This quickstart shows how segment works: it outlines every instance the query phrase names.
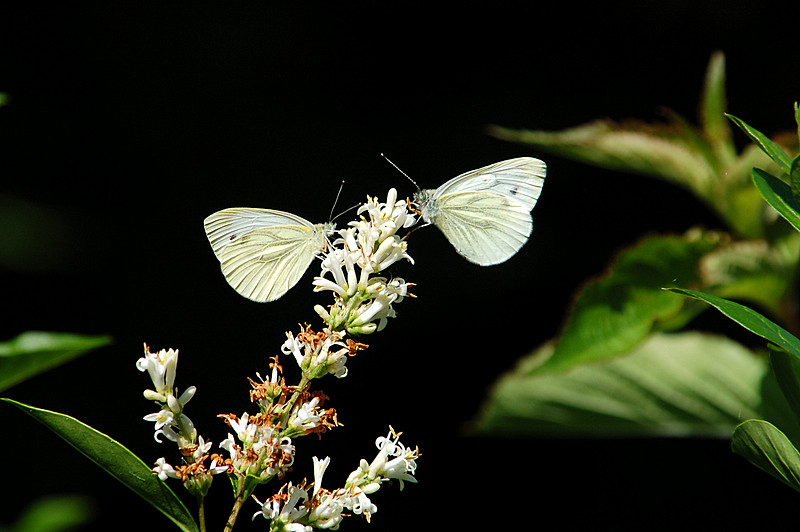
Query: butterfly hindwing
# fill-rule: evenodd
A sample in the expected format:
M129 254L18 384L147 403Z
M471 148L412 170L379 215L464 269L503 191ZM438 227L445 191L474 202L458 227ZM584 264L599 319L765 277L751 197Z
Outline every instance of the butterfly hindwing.
M519 203L503 195L486 192L466 192L447 193L437 200L437 214L431 219L461 255L474 263L485 266L497 264L505 261L512 256L524 245L532 231L532 220L528 209Z
M325 234L330 228L322 224L315 225L300 217L287 212L265 209L243 208L230 208L214 213L205 220L206 233L215 254L220 261L223 274L230 285L240 294L252 300L260 302L272 301L282 296L300 280L316 253L325 247Z

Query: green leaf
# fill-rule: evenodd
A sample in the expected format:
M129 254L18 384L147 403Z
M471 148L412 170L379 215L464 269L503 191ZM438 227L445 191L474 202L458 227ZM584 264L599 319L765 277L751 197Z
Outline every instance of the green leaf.
M12 340L0 343L0 392L16 384L29 378L84 354L89 351L111 344L111 338L107 336L87 336L74 334L32 331L23 333Z
M770 361L774 374L782 392L797 419L800 419L800 358L791 355L784 351L774 350L770 352Z
M740 119L730 114L726 114L738 127L748 135L753 142L757 145L788 175L791 171L791 160L781 147L759 131L753 128Z
M115 440L72 417L59 413L34 407L9 399L1 399L16 406L46 426L111 475L166 515L173 523L186 532L195 532L200 530L186 507L172 490L152 472L151 468L124 446Z
M772 245L765 240L736 240L723 244L703 257L699 267L702 274L702 285L705 290L718 296L729 299L743 299L767 309L774 315L778 315L785 310L785 296L793 288L797 262L796 253L787 256L786 250L791 248L789 241L794 240L800 241L800 233L795 233L780 246Z
M663 236L647 238L620 254L605 276L588 284L578 296L554 353L538 370L556 372L565 370L580 364L602 360L627 353L646 338L656 325L672 322L671 327L680 326L696 314L676 296L665 292L660 288L670 284L692 285L698 282L698 261L719 243L721 237L715 233L702 233L694 231L684 236Z
M749 330L788 352L796 357L800 357L800 340L784 329L755 311L738 303L705 293L691 290L676 288L667 288L666 290L699 299L715 307L725 315Z
M732 439L732 450L745 458L758 467L794 489L800 492L800 454L785 435L778 428L766 421L755 419L744 422L735 429Z
M554 154L601 167L660 178L684 186L702 198L709 194L716 176L708 163L705 152L697 149L695 132L687 139L676 134L675 129L686 130L675 124L646 124L632 121L619 124L608 120L600 120L560 131L516 130L497 126L489 126L488 134L501 139L531 145Z
M725 118L726 103L725 90L725 56L720 52L715 52L711 57L707 70L700 108L700 119L705 137L708 141L721 166L726 167L732 164L736 158L736 152L732 140L732 134L729 123Z
M796 229L800 231L800 205L794 195L791 187L779 179L764 171L758 168L753 168L752 173L753 181L764 199L771 206Z
M792 195L796 203L800 203L800 156L796 156L792 161L790 169L790 182Z
M560 374L541 374L531 371L538 357L546 356L553 347L547 344L521 361L518 367L503 377L494 385L473 428L480 434L614 437L656 435L729 437L734 427L745 418L766 417L778 420L792 419L782 395L764 389L774 385L766 361L743 346L725 337L697 332L655 334L628 355L604 362L583 365Z
M92 501L85 496L66 495L62 496L50 496L35 500L25 508L23 513L9 529L3 529L11 532L56 532L77 530L80 526L85 525L92 519L94 512Z

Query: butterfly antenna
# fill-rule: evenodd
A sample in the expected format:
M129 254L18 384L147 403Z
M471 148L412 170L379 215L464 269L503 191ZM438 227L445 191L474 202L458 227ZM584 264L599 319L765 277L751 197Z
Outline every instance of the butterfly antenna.
M331 209L329 216L329 221L333 221L333 213L337 204L344 185L346 180L342 180L336 196Z
M361 204L362 203L358 203L350 207L341 212L331 219L332 223L334 221L341 216L347 213L360 206Z
M407 174L394 163L383 153L379 154L391 165L409 180L417 189L417 190L421 190L418 184Z

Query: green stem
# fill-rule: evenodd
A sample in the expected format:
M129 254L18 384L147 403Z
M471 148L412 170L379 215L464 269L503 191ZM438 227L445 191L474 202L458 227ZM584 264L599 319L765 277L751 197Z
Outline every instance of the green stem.
M206 525L206 521L204 501L204 497L198 495L196 498L198 506L198 512L200 532L206 532L207 528Z
M236 498L224 530L226 532L232 531L244 502L245 476L240 476L238 481L237 488Z

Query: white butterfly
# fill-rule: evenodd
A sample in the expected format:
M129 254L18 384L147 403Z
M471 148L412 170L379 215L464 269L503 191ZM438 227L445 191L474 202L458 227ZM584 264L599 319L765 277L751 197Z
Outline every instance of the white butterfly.
M532 231L532 220L530 212L538 200L546 173L546 164L539 159L524 157L499 162L455 177L434 190L418 190L414 195L414 201L419 207L424 221L436 225L459 253L471 262L484 266L502 263L514 255L526 242Z
M258 302L268 302L280 298L300 280L316 253L324 249L327 244L326 236L336 228L333 224L313 224L303 218L290 213L275 210L251 208L229 208L214 213L205 219L204 225L207 236L227 281L239 294Z

